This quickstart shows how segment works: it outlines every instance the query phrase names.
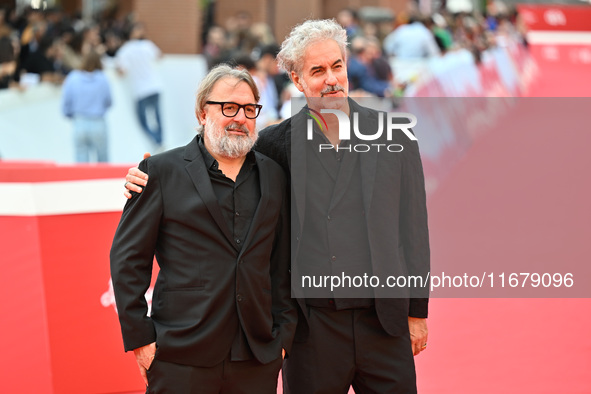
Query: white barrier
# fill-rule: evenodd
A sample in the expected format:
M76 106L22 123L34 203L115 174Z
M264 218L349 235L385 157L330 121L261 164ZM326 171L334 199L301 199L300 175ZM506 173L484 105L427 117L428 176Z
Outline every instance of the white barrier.
M465 49L461 49L449 52L443 56L424 60L405 60L391 59L391 65L398 82L407 82L408 86L405 92L405 96L410 97L478 97L521 96L526 93L528 86L536 72L537 66L524 48L515 42L506 42L504 46L497 46L481 53L481 63L477 65L471 52Z
M60 105L62 87L44 83L29 88L25 91L7 90L0 91L0 158L7 160L45 160L65 164L75 162L72 128L69 120L62 115ZM207 72L206 60L201 55L167 55L158 63L158 70L165 87L161 96L161 110L165 148L171 148L185 144L196 134L194 129L197 124L194 114L195 93L199 82ZM111 163L136 163L140 161L144 152L153 150L151 143L141 129L135 113L134 101L124 79L118 76L112 66L107 62L105 69L112 90L113 104L106 117L109 129L109 153Z

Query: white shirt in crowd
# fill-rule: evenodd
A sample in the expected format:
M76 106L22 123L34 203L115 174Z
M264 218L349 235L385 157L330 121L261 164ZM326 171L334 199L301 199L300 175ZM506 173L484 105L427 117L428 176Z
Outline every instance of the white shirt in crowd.
M397 28L384 39L384 50L388 55L393 56L399 59L414 59L427 58L440 55L440 51L432 33L425 25L420 22L413 22L413 23L402 25Z
M162 88L156 69L155 64L156 60L161 56L161 52L157 46L150 40L142 39L144 40L131 40L127 42L117 51L116 58L116 66L122 70L127 76L131 85L132 93L136 99L141 99L160 92Z

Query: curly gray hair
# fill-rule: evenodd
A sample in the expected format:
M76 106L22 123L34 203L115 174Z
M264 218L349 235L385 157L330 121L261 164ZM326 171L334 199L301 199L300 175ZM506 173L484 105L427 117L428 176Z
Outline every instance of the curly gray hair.
M323 20L308 20L299 25L295 26L287 37L282 43L280 52L277 56L279 67L286 71L291 77L291 70L300 75L302 69L303 59L306 50L310 45L322 40L331 39L337 43L341 51L344 61L346 61L346 57L347 39L346 30L333 19L325 19Z

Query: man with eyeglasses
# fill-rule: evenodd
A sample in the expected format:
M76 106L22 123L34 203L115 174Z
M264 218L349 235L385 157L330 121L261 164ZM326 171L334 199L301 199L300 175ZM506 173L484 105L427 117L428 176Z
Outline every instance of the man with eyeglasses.
M213 68L200 84L196 104L196 116L203 130L189 145L147 158L138 167L151 178L141 193L135 193L125 206L111 249L111 273L125 350L133 351L148 393L275 393L279 371L282 365L282 349L289 353L298 314L290 297L289 260L289 221L287 210L286 179L280 166L263 155L251 150L257 138L255 120L261 109L257 87L248 72L224 65ZM144 295L150 284L154 255L160 267L153 294L151 314Z

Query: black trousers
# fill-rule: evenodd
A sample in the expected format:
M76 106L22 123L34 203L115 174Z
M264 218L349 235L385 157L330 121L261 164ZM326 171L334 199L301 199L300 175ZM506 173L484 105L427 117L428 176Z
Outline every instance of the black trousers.
M145 394L271 394L275 394L277 389L278 375L282 365L282 357L267 364L262 364L256 360L242 361L230 361L229 356L221 363L212 367L197 367L172 363L154 359L147 373L149 383Z
M339 311L329 308L309 307L309 322L310 334L307 341L294 343L289 358L285 359L283 370L283 389L285 394L346 394L352 385L357 394L376 393L416 394L416 374L410 339L410 335L392 337L384 331L378 319L375 308L343 310Z

